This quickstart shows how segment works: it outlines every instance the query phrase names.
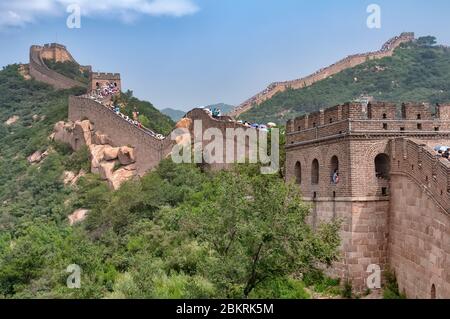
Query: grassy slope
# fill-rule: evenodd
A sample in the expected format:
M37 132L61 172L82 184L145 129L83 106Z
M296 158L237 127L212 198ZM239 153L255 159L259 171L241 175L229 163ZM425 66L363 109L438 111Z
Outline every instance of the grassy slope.
M286 120L296 116L356 99L363 94L371 95L377 100L399 102L413 101L434 103L450 101L450 49L436 46L421 46L411 43L398 48L393 57L367 62L354 68L346 70L330 78L317 83L307 88L287 91L277 95L241 116L242 119L260 122L277 121L283 124Z

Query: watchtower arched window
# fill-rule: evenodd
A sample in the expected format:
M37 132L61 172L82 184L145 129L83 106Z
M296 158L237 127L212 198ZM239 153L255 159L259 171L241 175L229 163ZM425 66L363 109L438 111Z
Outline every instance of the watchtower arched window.
M296 184L298 184L300 185L302 181L301 163L298 160L295 165L295 169L294 171Z
M339 182L339 161L337 156L333 156L331 159L330 166L330 174L331 182L334 184L338 184Z
M417 114L417 120L421 120L421 114Z
M376 156L375 161L375 168L376 176L377 178L388 179L390 178L390 160L389 156L383 153Z
M311 172L311 183L316 185L317 184L319 183L319 163L317 159L314 159L312 163Z
M99 82L96 82L96 88L99 88L100 85Z
M436 288L434 284L433 284L431 288L431 299L436 299Z
M387 114L385 113L382 115L383 119L387 119Z

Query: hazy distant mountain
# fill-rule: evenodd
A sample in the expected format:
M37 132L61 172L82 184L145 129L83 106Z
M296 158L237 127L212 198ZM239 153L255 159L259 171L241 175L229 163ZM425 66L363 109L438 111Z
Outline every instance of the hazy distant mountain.
M186 113L185 111L178 110L170 108L166 108L160 111L162 113L168 116L174 121L176 122L180 120Z

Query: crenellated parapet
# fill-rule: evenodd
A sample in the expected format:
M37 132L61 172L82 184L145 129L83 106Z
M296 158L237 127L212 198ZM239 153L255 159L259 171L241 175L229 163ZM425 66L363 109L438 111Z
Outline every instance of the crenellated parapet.
M434 111L428 104L418 103L404 103L401 107L401 115L397 116L397 107L394 103L372 102L367 105L359 103L348 103L309 114L303 115L287 122L287 145L292 146L300 143L315 142L313 140L345 136L355 136L363 134L373 135L377 137L428 136L438 134L449 136L450 132L450 105L437 105Z
M90 72L89 77L89 90L92 91L100 88L106 85L112 85L117 88L118 88L118 91L121 91L121 78L120 73L110 73L94 72Z

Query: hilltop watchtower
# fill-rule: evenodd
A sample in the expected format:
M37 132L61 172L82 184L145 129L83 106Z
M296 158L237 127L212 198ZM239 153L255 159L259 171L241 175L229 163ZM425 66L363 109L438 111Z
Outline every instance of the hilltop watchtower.
M442 242L450 243L450 161L439 156L433 149L436 145L450 145L450 106L438 106L435 113L428 105L407 103L401 106L401 117L397 118L397 108L395 104L374 102L369 104L361 103L349 103L299 117L287 123L286 162L286 180L295 182L301 190L305 200L311 204L311 222L314 227L325 221L340 218L344 221L341 232L342 242L342 258L333 268L332 274L351 281L354 288L360 291L367 289L366 282L370 265L377 265L384 269L389 266L395 269L401 290L405 290L409 297L430 298L430 287L439 287L440 296L450 297L450 244L444 248ZM339 179L332 178L337 171Z
M111 84L118 88L120 92L121 90L121 78L119 73L109 73L92 72L90 73L89 86L89 90L92 91L100 88L103 86Z

